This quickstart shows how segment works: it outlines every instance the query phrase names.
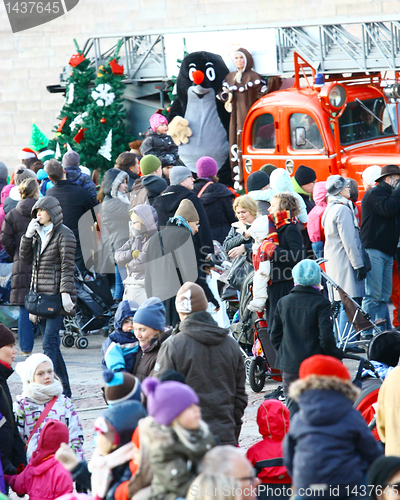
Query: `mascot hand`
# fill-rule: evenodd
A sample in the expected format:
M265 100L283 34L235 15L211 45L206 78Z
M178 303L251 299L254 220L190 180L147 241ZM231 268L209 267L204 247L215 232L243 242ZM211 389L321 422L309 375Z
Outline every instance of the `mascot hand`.
M188 138L192 135L192 131L189 127L189 121L180 116L175 116L169 124L168 127L168 132L177 146L183 144L187 144L190 140Z
M230 91L228 97L228 98L224 105L225 109L228 113L231 113L233 108L232 103L233 95Z

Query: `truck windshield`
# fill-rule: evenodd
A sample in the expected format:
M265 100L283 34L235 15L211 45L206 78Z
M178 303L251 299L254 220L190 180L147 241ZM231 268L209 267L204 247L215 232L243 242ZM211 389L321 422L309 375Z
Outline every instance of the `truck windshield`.
M397 134L396 104L386 104L382 96L377 98L362 100L358 99L348 103L343 114L339 119L340 140L342 145L347 145L368 140L379 138L384 136Z

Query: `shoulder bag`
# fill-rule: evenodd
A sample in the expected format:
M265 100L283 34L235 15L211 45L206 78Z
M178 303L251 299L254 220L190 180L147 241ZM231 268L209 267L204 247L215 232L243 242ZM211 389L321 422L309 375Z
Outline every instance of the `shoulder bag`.
M32 275L31 288L25 298L25 308L30 314L44 318L54 318L58 316L62 308L61 293L51 294L44 294L33 290L33 286L34 280ZM38 250L36 245L34 260L36 262L36 284L38 279L38 273L37 250Z

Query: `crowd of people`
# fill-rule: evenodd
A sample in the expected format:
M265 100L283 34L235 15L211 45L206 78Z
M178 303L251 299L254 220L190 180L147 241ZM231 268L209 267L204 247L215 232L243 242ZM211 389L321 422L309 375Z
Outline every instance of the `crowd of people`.
M249 175L244 195L219 182L217 161L205 156L197 161L197 178L179 159L178 150L168 134L168 121L157 113L150 118L151 131L138 150L123 152L100 180L80 166L79 154L71 150L59 161L52 159L43 165L32 150L24 147L12 177L4 164L0 164L1 200L0 262L12 262L10 305L19 306L18 338L19 354L27 359L14 368L22 381L22 393L13 401L7 384L17 352L15 334L0 322L0 492L7 495L10 489L33 499L172 500L206 498L354 498L359 496L385 500L396 492L400 470L400 428L397 410L400 400L395 394L400 367L391 370L384 382L377 407L377 429L383 445L376 440L353 403L360 394L342 360L345 354L338 346L338 331L333 328L331 304L323 292L321 269L315 259L325 257L327 274L366 310L373 321L382 317L386 331L392 327L388 306L392 292L393 258L400 258L400 167L393 165L368 167L363 174L365 194L359 203L357 182L335 174L318 183L314 170L302 164L291 178L287 171L267 165ZM108 407L94 423L95 450L89 462L84 461L82 426L71 399L72 391L59 343L64 317L76 314L79 305L75 279L77 274L87 283L104 274L115 301L114 329L102 344L103 391ZM245 367L240 346L215 315L224 305L208 273L215 247L233 263L226 289L254 270L253 297L248 307L268 324L259 339L264 349L271 344L282 379L285 402L268 397L258 408L257 422L262 439L245 452L238 445L247 400ZM35 330L42 333L42 353L33 354ZM345 310L340 307L339 330L347 323ZM362 340L369 341L373 332L363 331Z

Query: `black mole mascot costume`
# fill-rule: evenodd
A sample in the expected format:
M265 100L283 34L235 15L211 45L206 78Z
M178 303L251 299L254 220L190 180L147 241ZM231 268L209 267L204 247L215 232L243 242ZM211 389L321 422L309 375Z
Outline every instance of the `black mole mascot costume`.
M225 109L222 102L216 98L217 94L221 89L222 83L229 71L221 56L205 51L191 53L183 59L177 80L177 97L172 106L168 117L169 125L169 133L179 148L179 157L187 167L196 173L196 162L200 157L209 156L215 159L218 164L220 178L222 182L231 183L228 158L229 150L228 134L229 122L229 115Z

